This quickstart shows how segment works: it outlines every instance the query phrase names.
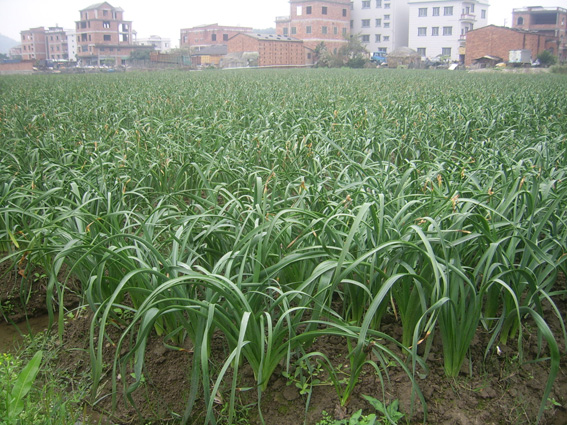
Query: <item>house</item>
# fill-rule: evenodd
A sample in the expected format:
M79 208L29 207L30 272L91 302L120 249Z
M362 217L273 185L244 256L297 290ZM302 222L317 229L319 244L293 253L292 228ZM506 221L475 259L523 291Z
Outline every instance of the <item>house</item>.
M353 0L352 5L350 30L352 34L359 35L362 43L369 52L380 52L385 54L399 47L408 46L409 18L409 8L407 0L402 1L398 0Z
M229 39L234 36L240 33L250 33L254 30L250 27L230 26L222 26L217 23L213 24L205 25L189 28L181 29L180 48L184 48L188 47L195 48L217 45L227 45Z
M307 62L307 52L302 40L295 38L271 34L251 34L239 33L228 40L228 54L234 56L234 54L257 53L257 65L261 67L272 66L304 66Z
M276 17L276 33L283 37L290 37L304 41L304 46L313 52L319 44L324 43L328 51L336 54L339 48L347 43L346 37L350 32L351 0L290 0L290 16ZM312 60L312 53L308 53L308 60Z
M466 36L469 31L486 26L488 22L488 9L489 5L487 0L409 0L409 47L416 50L423 58L445 57L448 61L459 62L464 62Z
M531 50L531 58L536 58L539 53L556 45L556 39L535 32L514 28L503 27L492 25L474 30L468 32L466 38L466 49L465 64L467 67L472 65L474 60L487 56L502 58L507 61L509 57L509 52L513 50Z
M60 27L56 26L46 29L43 27L32 28L27 30L21 31L22 51L21 56L24 61L30 60L35 61L47 60L54 61L66 61L69 59L68 38L65 30Z
M131 52L138 49L147 49L147 47L134 45L132 26L132 22L124 20L124 10L118 7L114 7L107 2L103 2L88 7L80 11L80 20L76 22L77 44L77 59L84 65L124 65Z
M537 6L532 7L513 9L513 28L527 30L555 39L556 46L549 46L549 50L552 54L556 55L561 62L567 61L567 9L558 7L554 8L548 8Z

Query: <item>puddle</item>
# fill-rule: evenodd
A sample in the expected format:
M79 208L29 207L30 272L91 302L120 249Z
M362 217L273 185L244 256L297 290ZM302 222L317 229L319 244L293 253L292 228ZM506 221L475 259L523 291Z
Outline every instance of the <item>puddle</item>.
M0 324L0 352L15 352L23 340L22 335L29 335L30 331L34 334L41 332L47 329L49 320L48 316L42 316L30 319L29 319L16 325L9 324L4 322Z

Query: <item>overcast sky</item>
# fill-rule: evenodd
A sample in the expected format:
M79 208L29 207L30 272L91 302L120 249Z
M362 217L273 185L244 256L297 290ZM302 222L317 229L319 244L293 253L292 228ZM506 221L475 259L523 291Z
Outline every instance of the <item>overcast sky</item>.
M180 29L204 24L217 23L224 25L233 25L250 26L256 29L274 27L275 16L289 15L289 0L160 0L156 1L136 0L110 0L110 4L116 7L121 7L125 12L125 20L133 21L133 29L137 31L139 39L154 35L171 38L173 46L179 44ZM64 28L73 28L79 17L79 10L98 2L96 0L0 0L0 33L16 40L20 38L20 31L34 27L42 26L46 27L58 25ZM489 23L498 25L511 24L511 12L513 8L537 5L551 7L567 7L567 0L490 0L491 6L489 10Z

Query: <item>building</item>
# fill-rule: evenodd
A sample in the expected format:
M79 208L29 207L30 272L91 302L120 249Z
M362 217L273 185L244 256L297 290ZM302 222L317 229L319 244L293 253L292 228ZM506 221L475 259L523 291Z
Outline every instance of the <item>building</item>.
M483 57L488 56L501 59L506 63L509 58L509 52L513 50L530 50L532 59L535 59L539 53L556 45L556 39L531 31L490 25L485 27L474 30L468 32L466 39L467 46L466 49L465 66L470 66Z
M114 7L107 2L95 4L80 11L80 21L76 21L77 42L78 46L77 58L82 65L123 65L133 50L145 48L134 44L132 26L132 22L123 19L124 11L118 7Z
M77 60L77 51L78 47L77 42L77 34L75 29L67 29L65 31L67 39L67 45L68 57L69 61L76 62Z
M455 62L464 62L466 36L469 31L486 26L488 22L488 11L489 5L487 0L409 0L409 47L415 50L424 58L443 58Z
M336 53L340 47L346 43L346 38L350 31L351 9L351 0L290 0L290 15L276 18L276 34L285 37L292 37L303 41L306 48L313 50L323 42L329 52Z
M537 6L517 9L513 9L513 28L534 31L540 34L551 38L555 38L556 45L549 48L550 52L557 56L561 62L567 61L567 9L558 7L554 8L546 8Z
M21 44L11 48L8 55L11 60L22 60L22 46Z
M47 49L45 29L44 27L38 27L36 28L32 28L28 30L21 31L22 53L22 60L27 61L32 61L47 60Z
M139 38L136 40L136 44L142 46L153 46L154 49L160 52L165 53L171 50L171 39L167 38L163 38L156 35L152 35L148 38Z
M409 18L409 8L407 0L354 0L352 3L351 22L350 28L352 33L360 36L362 42L369 52L377 52L388 53L399 47L408 46Z
M248 34L242 33L236 35L229 39L228 44L228 54L243 53L257 53L257 63L259 67L274 66L305 66L307 57L304 44L301 40L294 38L280 35L266 34Z
M41 60L60 61L67 61L69 58L67 36L63 28L57 26L46 29L43 27L32 28L21 32L21 39L22 43L21 47L21 51L22 60L41 61Z
M190 56L192 65L199 67L213 66L218 67L222 59L227 55L228 51L227 45L214 45L212 46L202 47L192 52Z
M59 27L50 27L45 31L46 47L46 51L47 59L53 61L69 61L68 44L66 31L63 28Z
M227 45L229 39L240 33L250 33L254 30L250 27L228 26L221 26L217 23L214 24L199 26L191 28L181 29L180 48L188 47L195 48L216 45Z

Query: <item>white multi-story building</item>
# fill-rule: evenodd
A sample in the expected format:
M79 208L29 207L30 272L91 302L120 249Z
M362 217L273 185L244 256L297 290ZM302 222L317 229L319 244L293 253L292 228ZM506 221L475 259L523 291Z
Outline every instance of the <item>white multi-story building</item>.
M387 53L399 47L408 46L409 13L408 0L353 0L352 4L351 21L351 34L360 36L362 42L369 52L380 52Z
M162 52L160 53L165 53L171 50L171 38L163 38L156 35L152 35L148 38L139 38L135 41L137 45L149 46L153 46L156 50Z
M67 29L66 28L65 33L67 37L68 51L68 57L69 61L76 62L77 60L77 37L76 30L74 29Z
M486 26L488 22L488 11L489 5L488 0L409 0L409 47L415 50L424 58L435 58L442 57L454 61L464 62L465 37L468 31Z

